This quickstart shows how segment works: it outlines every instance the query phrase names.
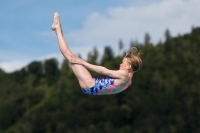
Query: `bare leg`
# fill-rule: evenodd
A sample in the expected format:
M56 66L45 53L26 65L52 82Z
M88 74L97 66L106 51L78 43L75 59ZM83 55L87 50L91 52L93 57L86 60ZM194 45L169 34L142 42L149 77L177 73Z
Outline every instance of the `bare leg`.
M60 23L60 19L58 13L54 13L54 23L52 25L52 31L53 29L56 33L57 37L60 50L63 55L68 61L72 58L75 57L70 50L70 49L66 41L62 32L62 29ZM73 71L79 82L80 86L80 87L85 89L90 88L95 84L93 79L92 78L91 74L89 72L86 68L81 65L77 64L71 64L71 67Z

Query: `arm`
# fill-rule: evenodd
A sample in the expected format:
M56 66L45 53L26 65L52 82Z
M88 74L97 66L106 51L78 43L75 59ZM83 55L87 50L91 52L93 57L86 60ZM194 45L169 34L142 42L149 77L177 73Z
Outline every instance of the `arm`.
M104 67L96 65L93 65L81 59L77 58L72 58L70 61L71 63L80 64L87 68L88 69L97 73L111 77L116 78L123 78L121 77L126 75L126 72L122 70L110 70Z

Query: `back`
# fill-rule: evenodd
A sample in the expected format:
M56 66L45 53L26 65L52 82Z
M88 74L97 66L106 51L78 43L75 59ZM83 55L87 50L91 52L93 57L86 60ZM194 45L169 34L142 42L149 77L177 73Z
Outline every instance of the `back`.
M98 93L98 95L113 94L114 94L118 93L128 88L131 84L131 82L132 78L128 76L126 77L123 78L125 79L117 79L111 78L109 79L114 80L114 83L108 86L105 86L107 87L101 89Z

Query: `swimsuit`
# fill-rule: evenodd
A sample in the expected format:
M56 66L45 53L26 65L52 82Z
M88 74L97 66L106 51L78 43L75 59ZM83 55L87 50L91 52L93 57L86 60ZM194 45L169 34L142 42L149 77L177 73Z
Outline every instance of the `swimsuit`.
M82 89L82 90L84 94L93 95L111 94L115 94L120 92L124 90L129 87L131 83L131 78L129 82L126 86L119 86L114 84L114 80L116 79L109 77L105 77L107 78L93 78L95 82L95 85L92 87L88 89Z

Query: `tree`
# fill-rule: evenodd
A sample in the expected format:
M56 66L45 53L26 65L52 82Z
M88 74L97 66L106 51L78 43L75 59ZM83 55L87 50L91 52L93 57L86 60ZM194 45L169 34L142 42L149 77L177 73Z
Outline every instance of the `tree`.
M150 45L150 42L151 38L149 34L147 33L146 32L144 39L144 44L146 45Z
M119 56L122 49L123 49L124 45L121 39L119 41L119 45L118 43L119 47Z
M164 36L165 34L165 41L168 42L171 40L171 37L169 29L166 29Z
M102 65L106 63L105 62L112 60L114 58L114 54L112 48L110 46L106 46L104 50L104 52L101 62Z
M16 71L12 73L11 74L11 79L16 82L23 83L25 82L27 74L27 72L26 68L22 68L21 70Z
M141 133L182 133L186 132L196 133L200 133L200 127L199 123L200 119L200 97L200 66L199 56L200 42L200 28L193 28L191 33L176 37L171 38L170 43L171 51L165 53L166 41L156 45L141 45L140 50L145 51L141 58L144 64L143 68L134 74L131 86L119 94L106 96L92 96L84 95L80 90L77 79L73 74L72 70L68 68L68 64L65 59L62 65L60 76L56 77L56 71L59 72L56 61L52 59L45 61L44 73L46 77L53 77L51 82L43 78L41 83L40 81L37 87L30 84L31 80L30 72L25 68L19 71L9 73L0 70L0 76L6 74L9 76L0 83L0 133L60 133L64 132L69 133L84 133L88 132L107 133L105 132L124 133L134 132ZM111 47L105 47L103 58L104 65L113 70L117 69L122 57L114 57ZM20 82L23 77L24 82ZM15 75L15 80L12 79Z
M64 76L68 75L68 72L70 68L68 61L65 59L64 59L61 66L60 73L62 75L66 75Z
M132 39L130 43L130 48L135 46L138 47L139 47L139 44L137 40L133 41Z
M58 63L56 59L54 58L52 59L45 60L44 67L45 74L48 84L50 85L57 81L58 79L59 74Z
M8 75L4 70L0 68L0 84L4 82L8 79L9 76Z
M92 52L90 52L88 53L88 57L87 61L93 64L97 64L97 60L98 60L99 53L96 47L94 47Z
M37 85L42 77L43 75L43 67L42 62L36 61L35 61L31 63L27 66L28 72L29 74L34 76L35 77L33 83L33 85Z

